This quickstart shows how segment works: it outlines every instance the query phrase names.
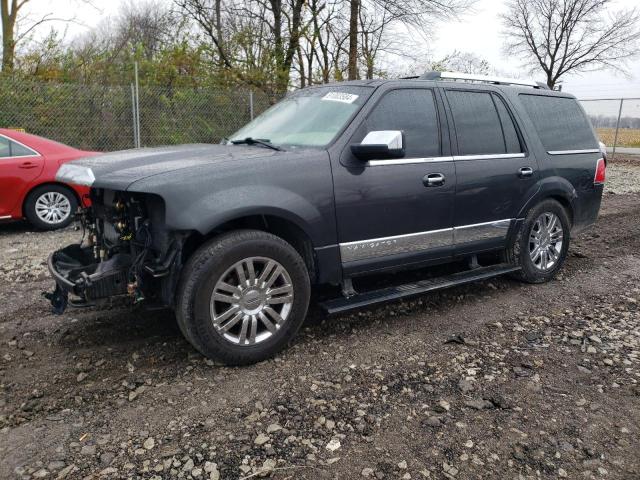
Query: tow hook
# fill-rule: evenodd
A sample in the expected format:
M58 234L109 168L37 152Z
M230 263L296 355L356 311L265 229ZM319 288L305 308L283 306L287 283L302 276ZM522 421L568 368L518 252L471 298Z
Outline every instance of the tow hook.
M53 292L43 292L42 295L51 302L53 308L52 312L57 315L62 315L66 309L68 304L68 292L62 289L57 285L56 286Z

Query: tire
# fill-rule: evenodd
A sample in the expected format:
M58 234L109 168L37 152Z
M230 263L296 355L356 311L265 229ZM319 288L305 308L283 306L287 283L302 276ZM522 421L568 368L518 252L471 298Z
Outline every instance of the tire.
M530 210L521 226L502 256L505 262L521 267L521 270L513 274L514 277L528 283L542 283L547 282L554 278L565 262L569 247L571 223L564 207L557 201L550 199L543 201ZM555 225L559 224L562 230L561 235L557 234L557 227L552 228L555 234L540 234L540 228L547 231L550 224L555 217ZM543 253L547 254L546 268L542 268L544 260ZM532 238L532 233L543 240L536 240ZM538 246L542 246L535 252L540 253L539 257L533 251ZM561 237L561 245L556 241ZM532 254L536 258L535 262Z
M295 249L281 238L265 232L253 230L240 230L223 234L210 240L198 249L185 264L178 287L176 301L176 315L178 324L185 338L199 351L208 358L230 365L248 365L270 358L285 347L299 330L306 316L310 294L310 281L308 271L304 261ZM246 277L244 283L239 275Z
M67 187L60 185L43 185L34 189L28 196L24 205L24 215L32 226L40 230L54 230L66 227L72 222L78 207L78 202L76 197L72 190ZM53 207L50 211L50 221L46 217L48 211L44 209L48 206Z

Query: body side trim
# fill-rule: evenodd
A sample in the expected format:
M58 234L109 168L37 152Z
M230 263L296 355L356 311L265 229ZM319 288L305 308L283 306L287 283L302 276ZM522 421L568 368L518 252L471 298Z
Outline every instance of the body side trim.
M458 161L471 160L500 159L523 158L527 157L525 153L513 153L509 154L494 154L472 155L463 155L453 156L454 160Z
M563 155L578 154L582 154L601 153L599 149L585 149L581 150L570 150L552 151L548 151L546 152L550 155Z
M435 157L415 158L397 159L375 160L370 160L366 162L365 166L380 166L399 165L408 164L431 163L450 162L454 160L454 157L448 156L441 157Z
M501 239L506 238L513 218L495 221L437 230L349 242L339 244L343 264L344 263L398 254L419 252L436 248L451 247L455 245L479 241Z
M392 159L369 160L364 164L369 167L378 166L403 165L408 164L429 163L433 163L457 161L499 159L523 158L527 157L525 153L514 153L512 154L493 154L448 156L436 157L414 158Z

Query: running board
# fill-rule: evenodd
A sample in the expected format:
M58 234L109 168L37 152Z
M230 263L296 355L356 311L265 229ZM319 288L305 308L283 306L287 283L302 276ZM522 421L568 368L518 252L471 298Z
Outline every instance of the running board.
M520 268L507 264L500 264L456 273L444 276L423 280L413 283L390 287L357 294L348 298L342 297L322 302L321 305L328 314L333 314L394 300L465 284L483 280L520 270Z

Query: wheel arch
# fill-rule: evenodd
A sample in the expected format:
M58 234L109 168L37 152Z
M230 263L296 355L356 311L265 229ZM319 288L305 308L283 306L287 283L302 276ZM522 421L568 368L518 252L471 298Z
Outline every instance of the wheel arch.
M243 215L224 220L212 228L205 234L195 231L187 238L183 247L183 263L187 260L200 246L210 239L220 234L234 230L249 229L263 231L275 235L289 243L301 256L305 262L312 282L317 278L317 264L314 252L314 245L310 235L297 223L291 219L284 216L272 213L257 213Z
M575 201L578 196L576 191L572 184L567 180L561 177L548 177L543 180L536 186L536 190L519 212L518 218L524 218L527 214L527 212L541 202L550 199L554 200L561 204L566 211L572 226L573 225L575 216Z
M20 205L21 209L20 213L23 218L25 215L25 210L26 204L29 198L34 191L39 188L45 186L56 186L64 188L71 192L79 205L82 205L82 200L80 196L76 190L67 184L61 182L53 181L45 181L37 184L28 189L24 196Z

